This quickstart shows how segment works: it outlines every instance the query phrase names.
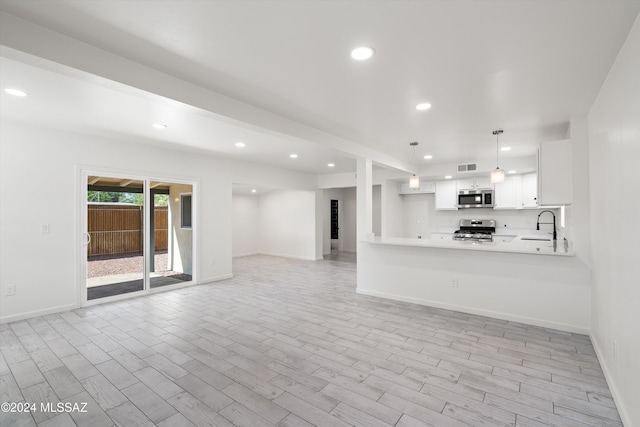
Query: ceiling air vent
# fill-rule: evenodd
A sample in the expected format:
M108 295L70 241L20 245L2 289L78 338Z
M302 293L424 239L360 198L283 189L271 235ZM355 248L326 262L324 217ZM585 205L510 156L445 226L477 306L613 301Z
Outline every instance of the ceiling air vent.
M475 172L477 169L477 165L476 163L473 163L469 164L459 164L458 167L458 172Z

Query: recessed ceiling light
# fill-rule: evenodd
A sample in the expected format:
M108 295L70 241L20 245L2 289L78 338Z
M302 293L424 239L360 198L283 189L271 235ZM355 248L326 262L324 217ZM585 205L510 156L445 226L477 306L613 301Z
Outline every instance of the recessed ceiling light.
M510 170L509 172L508 170L508 174L514 174L518 171L514 170Z
M237 142L236 141L235 146L241 148L245 147L245 143L241 142Z
M167 125L162 123L155 123L151 126L157 129L163 129L167 128Z
M417 105L416 104L416 109L422 111L427 110L431 108L431 104L429 103L421 103Z
M503 147L502 146L501 151L510 151L511 149L511 147L510 147L506 146L508 147Z
M363 47L359 47L352 50L351 55L353 59L360 60L365 60L370 58L374 53L374 49L370 47L364 46Z
M293 153L288 156L293 159L297 158L298 156L297 154Z
M336 165L333 163L328 163L327 167L328 166L329 167L333 167Z
M258 191L256 189L252 189L251 191L252 193L256 193Z
M448 175L443 178L447 179L451 179L453 177L450 175Z
M8 88L4 90L7 94L8 94L19 97L26 97L27 95L27 93L18 89Z
M433 156L431 155L426 155L425 154L424 159L429 160L433 158Z

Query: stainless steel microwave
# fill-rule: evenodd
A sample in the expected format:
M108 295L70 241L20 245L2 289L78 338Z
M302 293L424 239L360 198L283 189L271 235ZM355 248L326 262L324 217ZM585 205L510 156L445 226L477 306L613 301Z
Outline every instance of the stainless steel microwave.
M490 189L484 190L461 190L458 194L458 202L457 206L459 209L470 208L492 208L494 205L494 191Z

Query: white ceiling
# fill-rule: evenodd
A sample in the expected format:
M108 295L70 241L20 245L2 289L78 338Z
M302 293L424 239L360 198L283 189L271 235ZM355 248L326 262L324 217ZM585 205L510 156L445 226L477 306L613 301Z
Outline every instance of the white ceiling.
M640 9L640 1L607 0L521 1L171 1L1 1L1 10L202 87L375 150L428 169L422 154L433 154L432 164L475 161L495 155L494 128L505 129L500 143L513 148L503 156L519 157L533 154L538 141L564 138L571 116L587 114ZM95 79L72 77L9 59L2 60L2 87L21 77L34 96L18 102L38 104L27 108L2 94L2 114L14 120L44 120L90 132L117 137L135 136L151 143L184 144L186 149L211 150L222 155L315 173L328 173L326 162L336 162L336 173L356 169L352 155L341 155L334 149L272 132L222 121L212 112L113 84L97 84ZM377 52L370 61L356 62L349 57L350 49L359 45L371 45ZM170 125L161 133L146 127L158 119ZM424 100L433 104L433 109L421 113L413 107ZM417 162L407 143L420 140ZM34 114L54 110L54 118L38 119ZM294 150L303 154L294 163L286 156ZM248 143L242 153L233 144L239 139Z
M222 121L213 113L169 99L62 67L56 67L56 72L48 70L46 61L38 61L41 66L35 66L0 56L0 80L3 86L17 86L28 92L28 98L17 98L3 92L0 93L0 113L4 119L56 128L69 129L79 132L104 137L129 140L133 137L150 145L177 148L187 151L212 152L220 156L270 165L315 174L352 171L355 167L355 160L339 153L316 144L232 124ZM167 124L166 129L156 129L151 126L155 123ZM244 142L245 148L236 147L236 142ZM292 159L288 156L293 153L298 154L298 158ZM335 167L329 168L327 163L333 163Z

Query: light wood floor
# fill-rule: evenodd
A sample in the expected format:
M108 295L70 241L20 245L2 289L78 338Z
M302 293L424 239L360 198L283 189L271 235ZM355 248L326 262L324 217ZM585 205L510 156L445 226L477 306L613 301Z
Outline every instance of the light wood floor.
M233 279L1 325L0 385L1 401L37 403L35 413L0 413L0 425L81 426L187 426L194 425L283 426L517 426L622 426L589 337L488 318L359 295L355 294L355 266L353 255L312 262L262 256L235 259ZM40 402L87 403L87 412L40 412Z

